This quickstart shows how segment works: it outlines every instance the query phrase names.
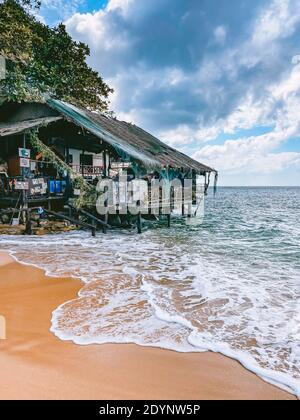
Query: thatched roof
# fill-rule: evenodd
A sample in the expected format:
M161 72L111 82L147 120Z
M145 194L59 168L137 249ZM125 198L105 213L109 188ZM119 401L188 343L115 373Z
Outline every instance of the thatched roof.
M43 117L45 118L40 118L28 120L17 122L4 123L0 123L0 137L4 137L21 133L36 127L44 126L62 119L62 117Z
M46 99L45 103L21 104L9 103L1 106L0 138L28 131L30 129L51 124L63 119L82 128L88 133L110 145L122 159L134 162L141 165L148 170L156 170L161 171L165 169L173 169L176 171L187 172L193 170L198 174L202 174L214 172L217 173L213 168L200 163L175 149L170 147L152 135L135 125L124 122L100 113L96 113L73 105L65 102L53 99Z
M53 109L68 120L82 127L97 137L103 140L112 146L120 155L124 154L132 158L141 162L145 167L155 169L171 168L183 170L194 170L198 173L213 172L217 172L213 169L200 163L175 149L170 147L152 135L137 126L107 116L99 113L92 112L58 100L50 99L46 103Z

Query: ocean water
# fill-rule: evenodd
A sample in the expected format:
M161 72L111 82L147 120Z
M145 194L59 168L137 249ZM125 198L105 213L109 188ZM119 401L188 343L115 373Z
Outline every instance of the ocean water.
M266 380L300 396L300 188L220 188L215 199L212 194L207 197L205 223L188 226L179 218L174 220L171 229L164 228L164 223L148 226L141 236L132 231L112 231L106 236L100 233L93 239L88 232L78 232L42 237L0 237L0 249L10 251L19 261L43 267L50 275L79 277L83 283L79 296L57 308L53 314L51 331L62 340L70 340L79 345L110 343L134 343L144 346L155 346L183 352L200 352L208 350L221 353L238 360L247 368Z

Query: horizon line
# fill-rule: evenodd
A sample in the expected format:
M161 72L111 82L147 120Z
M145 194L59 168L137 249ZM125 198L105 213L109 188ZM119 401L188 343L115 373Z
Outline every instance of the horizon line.
M300 185L218 185L218 188L246 188L244 187L251 188L300 188ZM208 188L214 188L212 185Z

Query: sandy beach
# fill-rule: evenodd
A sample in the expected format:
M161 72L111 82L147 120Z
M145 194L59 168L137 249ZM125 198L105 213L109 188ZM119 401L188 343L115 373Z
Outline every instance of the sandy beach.
M7 254L0 252L0 315L5 317L7 325L7 339L0 341L0 368L1 372L0 399L194 399L257 399L288 400L296 397L266 383L235 361L217 354L207 353L183 354L165 350L128 345L105 345L77 346L72 343L60 341L50 331L52 311L61 304L75 297L82 285L78 280L47 277L42 270L17 263Z

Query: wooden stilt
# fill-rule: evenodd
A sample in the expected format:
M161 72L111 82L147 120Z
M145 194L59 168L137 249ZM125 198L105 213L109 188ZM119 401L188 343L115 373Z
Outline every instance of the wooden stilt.
M31 214L29 209L27 209L26 214L26 223L25 234L30 235L32 235L32 229Z
M103 234L107 234L108 217L109 216L108 211L108 200L106 200L105 203L105 207L106 211L104 217L103 231Z
M167 215L167 220L168 228L172 227L171 226L171 213Z
M92 224L91 222L92 226L92 236L95 237L96 237L96 225L95 220L92 220Z
M137 222L137 226L138 234L141 234L142 232L142 221L141 212L138 213Z
M185 200L184 202L185 198L184 184L184 180L182 180L182 216L186 215L185 214Z
M138 234L141 234L142 232L142 221L141 212L140 210L137 216L137 228ZM137 202L137 207L140 209L141 204L139 200Z

